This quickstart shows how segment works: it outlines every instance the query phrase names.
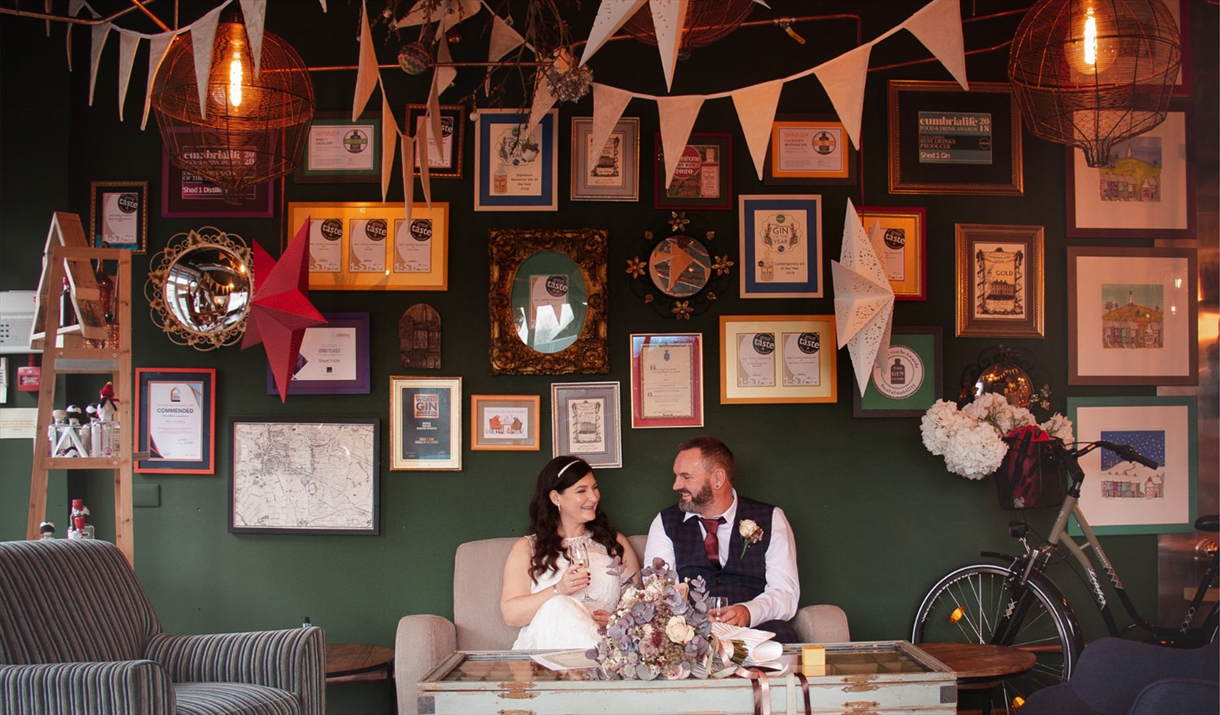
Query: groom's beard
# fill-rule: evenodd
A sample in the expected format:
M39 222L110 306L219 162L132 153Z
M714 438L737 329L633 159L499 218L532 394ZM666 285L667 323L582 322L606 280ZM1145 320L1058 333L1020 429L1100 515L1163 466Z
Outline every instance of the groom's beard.
M711 503L715 497L709 483L705 483L697 494L693 494L685 490L681 491L679 495L690 495L689 500L679 500L678 505L681 512L698 513L702 507Z

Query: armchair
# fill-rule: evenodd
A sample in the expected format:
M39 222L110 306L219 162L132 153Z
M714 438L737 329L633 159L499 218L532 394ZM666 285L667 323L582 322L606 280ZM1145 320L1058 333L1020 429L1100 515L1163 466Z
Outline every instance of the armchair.
M395 648L395 673L397 685L399 715L418 715L417 683L445 657L456 650L508 650L515 641L518 629L507 626L503 621L499 607L504 565L515 538L507 537L468 542L459 545L455 556L453 621L434 615L409 615L402 618L397 628ZM797 632L803 642L845 642L851 640L847 620L841 608L831 605L812 605L800 609L794 622ZM646 535L629 536L629 540L642 562Z
M45 541L0 542L0 715L53 713L98 715L277 714L321 715L324 710L325 645L323 630L314 628L217 635L173 636L165 634L133 570L115 545L101 541Z

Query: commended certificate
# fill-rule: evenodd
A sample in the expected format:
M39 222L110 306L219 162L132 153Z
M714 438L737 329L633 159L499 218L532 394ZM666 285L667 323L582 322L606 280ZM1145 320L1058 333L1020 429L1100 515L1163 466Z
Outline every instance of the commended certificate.
M737 387L770 387L775 385L775 333L743 333L738 335L736 377Z
M147 387L148 443L151 463L170 461L198 461L202 459L204 450L203 427L204 413L203 400L204 386L202 381L154 381L149 382Z

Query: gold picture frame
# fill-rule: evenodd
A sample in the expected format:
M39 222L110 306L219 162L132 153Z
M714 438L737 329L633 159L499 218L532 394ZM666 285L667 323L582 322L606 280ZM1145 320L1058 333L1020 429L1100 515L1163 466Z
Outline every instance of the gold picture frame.
M837 403L837 361L835 315L746 315L742 316L720 316L721 381L720 404L805 403Z
M447 290L449 207L447 203L413 204L410 223L399 238L398 226L406 216L403 203L355 202L289 202L287 222L290 241L308 219L311 223L309 235L310 245L309 289L314 290Z
M957 288L957 337L994 337L1045 338L1044 313L1044 230L1043 226L1021 225L956 224Z
M491 374L603 374L609 372L607 279L608 231L600 229L506 229L489 231L490 287L489 302L491 337L490 356ZM548 311L571 310L573 314L584 311L578 330L573 329L562 341L554 341L541 351L523 341L521 335L524 328L528 339L534 340L530 305L539 306L530 294L530 279L545 276L528 274L518 277L520 270L533 271L535 267L549 275L559 272L564 276L563 295L539 315L546 315ZM569 283L572 291L583 290L583 299L567 301ZM579 287L573 279L578 275L582 281Z

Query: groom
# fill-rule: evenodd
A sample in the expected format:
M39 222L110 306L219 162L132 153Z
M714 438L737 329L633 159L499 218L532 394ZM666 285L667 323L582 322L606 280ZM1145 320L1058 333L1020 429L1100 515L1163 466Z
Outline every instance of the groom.
M782 509L739 496L733 487L734 461L732 452L717 437L699 436L681 443L673 468L675 478L673 489L680 494L679 502L661 511L653 521L648 534L643 564L650 567L656 557L675 567L681 579L704 577L710 596L726 596L732 605L720 613L719 620L730 624L774 632L778 642L793 643L799 640L790 620L796 615L800 592L794 538ZM752 541L741 534L743 519L758 525Z

